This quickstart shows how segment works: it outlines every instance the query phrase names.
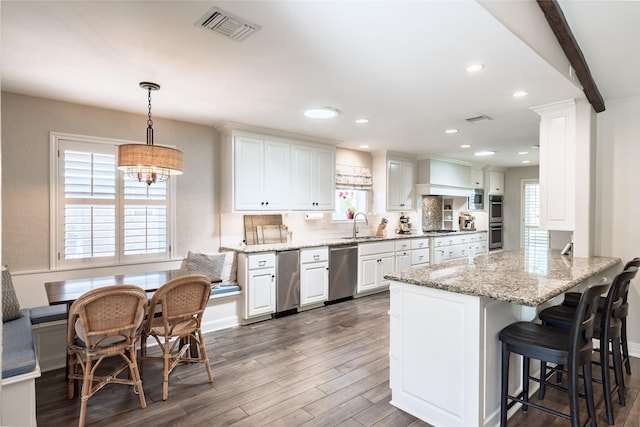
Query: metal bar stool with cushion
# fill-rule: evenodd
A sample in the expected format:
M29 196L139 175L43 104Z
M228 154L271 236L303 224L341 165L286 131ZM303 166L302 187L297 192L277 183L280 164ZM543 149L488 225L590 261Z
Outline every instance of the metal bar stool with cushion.
M627 293L630 282L637 274L637 267L630 267L614 277L604 300L604 304L596 314L594 328L594 337L600 340L600 346L599 350L601 370L601 380L593 380L603 385L603 392L608 424L614 424L612 397L613 393L618 392L620 405L625 406L624 391L624 382L622 370L621 347L621 310L623 303L623 295ZM561 305L548 308L539 313L539 317L543 324L566 329L571 327L571 321L577 308ZM609 357L610 351L613 356L613 367L616 383L612 388L611 382ZM541 368L541 378L547 376L547 370L544 362ZM540 399L544 398L544 384L540 389ZM601 296L598 300L598 306L600 306ZM611 350L608 349L611 342ZM559 376L561 371L557 371Z
M627 374L631 376L628 341L627 336L627 318L629 310L628 299L628 290L623 297L623 303L620 310L621 322L621 334L622 360ZM578 292L569 292L565 294L564 300L562 303L563 306L576 307L581 294ZM626 270L630 267L640 267L640 257L636 257L625 264L623 270ZM599 303L599 307L598 311L602 311L606 297L601 297Z
M114 285L89 291L78 298L70 307L68 320L67 351L69 371L68 380L68 396L71 400L74 396L75 380L83 380L79 426L85 425L87 400L105 385L111 383L134 385L134 391L138 393L141 407L145 409L146 403L136 359L136 342L138 335L138 330L144 319L147 300L145 292L140 287L129 285ZM106 375L97 375L97 371L104 359L115 355L121 356L125 363L114 368L105 366L111 372ZM128 378L117 377L127 368L129 372Z
M156 291L149 305L149 314L142 333L140 370L143 371L144 363L146 359L162 359L164 363L163 392L163 401L168 398L168 376L178 364L183 362L192 363L197 362L204 363L208 374L209 382L213 382L213 376L206 352L205 345L201 330L201 323L203 314L208 302L211 290L211 281L206 276L194 274L180 277L169 281ZM147 337L153 337L162 351L162 356L148 356L147 351ZM193 357L188 352L191 345L197 345L199 349L199 357ZM160 316L154 316L155 312ZM184 346L179 347L182 342Z
M598 296L606 289L606 285L597 285L589 288L583 293L574 317L571 330L567 330L538 324L531 322L517 322L506 327L500 331L499 338L502 343L501 416L501 427L507 427L508 400L521 403L525 412L529 406L570 420L573 427L581 426L579 418L578 391L578 368L582 366L587 407L592 426L596 426L591 377L591 360L593 327ZM569 397L570 414L568 415L529 401L529 380L540 382L538 378L529 375L530 358L550 363L566 365L568 369L568 385L567 389L555 384L549 384L553 387L568 391ZM508 391L509 358L511 353L523 355L522 392L519 396L509 396Z

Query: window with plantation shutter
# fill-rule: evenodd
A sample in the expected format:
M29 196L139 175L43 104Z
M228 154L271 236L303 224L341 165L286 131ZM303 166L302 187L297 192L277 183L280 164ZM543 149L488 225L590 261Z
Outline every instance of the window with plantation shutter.
M51 205L52 231L52 268L69 268L85 266L111 265L134 262L170 259L172 220L171 182L156 182L150 186L129 177L116 168L117 144L129 142L52 133L52 201Z
M522 246L525 248L535 247L548 249L548 232L539 228L540 224L540 191L538 181L524 180L522 186L523 202L522 217L523 227Z

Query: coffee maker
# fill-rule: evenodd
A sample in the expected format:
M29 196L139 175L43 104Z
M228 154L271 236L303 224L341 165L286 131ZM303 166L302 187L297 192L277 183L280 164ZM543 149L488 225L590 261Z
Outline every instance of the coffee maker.
M475 217L467 213L460 213L459 218L459 229L462 231L475 231Z
M397 230L396 230L398 234L410 234L411 230L411 225L409 216L407 216L403 214L402 213L399 219L399 226Z

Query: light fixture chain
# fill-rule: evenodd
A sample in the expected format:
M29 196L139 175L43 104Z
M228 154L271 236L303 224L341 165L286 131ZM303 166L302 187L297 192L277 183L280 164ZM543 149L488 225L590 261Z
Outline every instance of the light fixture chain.
M148 91L148 123L147 121L148 126L152 127L153 123L151 117L151 107L152 109L151 100L151 88L149 88Z

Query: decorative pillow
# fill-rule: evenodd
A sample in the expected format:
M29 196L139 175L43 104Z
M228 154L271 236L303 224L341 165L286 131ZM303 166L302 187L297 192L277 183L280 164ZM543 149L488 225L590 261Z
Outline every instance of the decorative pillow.
M222 254L210 255L202 253L196 253L189 251L187 256L186 269L194 271L200 271L217 277L222 278L222 275L225 262L226 254Z
M236 251L230 251L225 253L226 255L222 272L220 278L225 282L236 282L237 278L237 268Z
M5 322L19 318L22 316L19 303L14 289L10 272L6 267L3 267L2 272L2 321Z

